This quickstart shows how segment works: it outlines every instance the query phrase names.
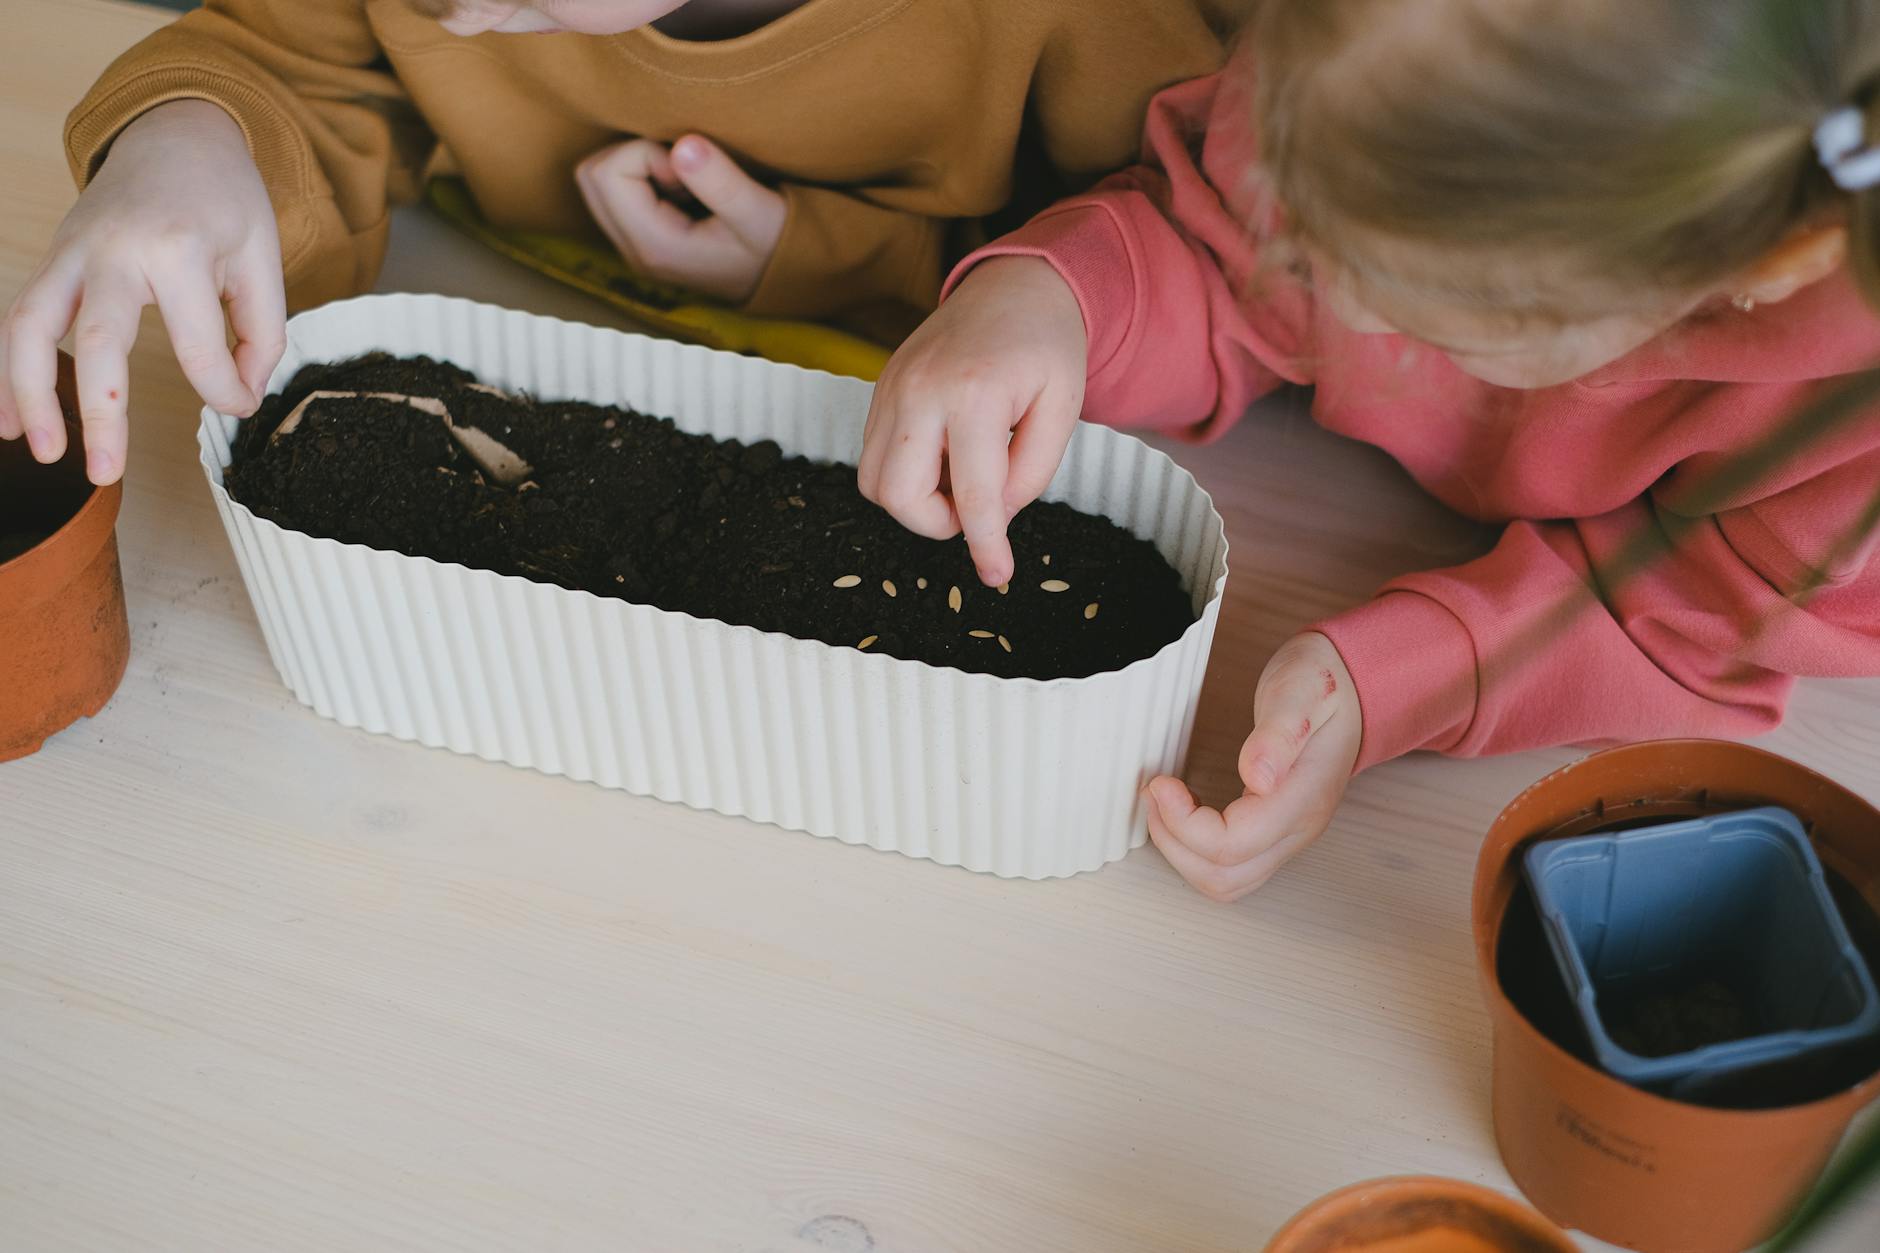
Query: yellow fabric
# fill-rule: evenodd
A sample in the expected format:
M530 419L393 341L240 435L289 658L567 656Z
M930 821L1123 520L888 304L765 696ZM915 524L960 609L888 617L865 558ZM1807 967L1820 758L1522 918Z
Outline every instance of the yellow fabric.
M530 232L497 230L482 220L461 181L441 178L430 183L427 200L447 219L502 255L620 308L649 331L723 350L757 355L780 363L876 380L890 355L883 346L831 327L800 321L756 317L697 300L634 274L610 245Z
M711 43L682 42L646 28L617 36L453 36L399 0L211 0L120 57L69 117L66 139L71 166L81 185L94 173L116 134L142 111L173 98L205 98L225 108L243 128L279 216L291 304L297 308L365 290L382 264L389 205L417 198L421 173L438 162L461 175L479 220L503 238L571 239L604 249L571 178L576 162L627 135L669 141L694 130L712 138L788 196L790 216L774 260L740 315L829 320L890 344L933 304L947 263L983 234L980 218L1014 218L1133 159L1147 99L1162 86L1216 69L1223 49L1210 20L1223 0L815 0L747 36ZM1014 178L1034 155L1046 170L1017 196Z

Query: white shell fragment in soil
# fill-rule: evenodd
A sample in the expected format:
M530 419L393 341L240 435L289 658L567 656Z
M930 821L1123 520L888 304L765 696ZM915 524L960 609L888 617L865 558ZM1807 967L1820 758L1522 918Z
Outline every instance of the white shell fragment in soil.
M451 435L483 472L499 485L511 486L527 479L534 469L504 444L480 429L456 424L442 401L433 397L419 397L390 393L366 393L339 391L314 391L301 400L268 438L271 445L298 428L310 406L317 401L335 399L373 399L403 404L441 419Z
M453 424L446 413L445 418L451 434L470 457L498 484L506 486L528 478L533 468L505 445L479 428Z
M269 436L270 446L294 431L300 424L307 410L316 402L326 399L337 399L356 398L366 394L354 392L320 390L312 392L302 399ZM387 395L371 394L373 398L394 399L404 399Z

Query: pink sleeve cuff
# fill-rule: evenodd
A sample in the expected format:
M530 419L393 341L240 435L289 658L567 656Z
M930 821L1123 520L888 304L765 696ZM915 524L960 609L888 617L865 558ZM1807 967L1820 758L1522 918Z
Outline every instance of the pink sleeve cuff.
M1362 770L1417 749L1450 749L1464 737L1474 718L1478 686L1477 659L1473 640L1461 620L1440 603L1417 592L1393 591L1312 628L1330 638L1354 679L1361 708L1364 732L1355 770Z
M1049 263L1072 289L1084 318L1088 344L1087 369L1093 389L1106 366L1110 365L1127 339L1137 298L1131 254L1124 231L1115 214L1100 200L1070 201L1048 210L1016 231L966 256L947 278L940 298L944 301L976 265L999 256L1036 257Z

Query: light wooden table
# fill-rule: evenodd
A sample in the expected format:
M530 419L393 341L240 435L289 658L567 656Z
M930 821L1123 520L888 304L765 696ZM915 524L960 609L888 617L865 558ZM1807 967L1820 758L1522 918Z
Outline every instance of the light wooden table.
M109 709L0 773L0 1250L537 1250L1080 1253L1253 1250L1296 1208L1344 1182L1425 1171L1510 1187L1489 1133L1486 1032L1469 946L1466 899L1478 837L1506 799L1571 752L1471 763L1407 759L1363 776L1328 837L1252 900L1222 909L1188 891L1150 848L1100 873L1048 885L1000 881L350 732L301 709L276 680L196 464L196 408L151 321L134 363L134 448L120 534L135 643L130 673ZM1297 624L1362 596L1388 573L1465 556L1482 536L1430 505L1381 455L1329 437L1281 406L1191 463L1228 512L1236 567L1192 770L1207 792L1226 796L1259 662ZM105 62L167 15L105 0L0 0L0 303L19 287L72 197L57 142L61 116ZM581 318L609 316L407 216L385 285L467 294ZM1880 794L1880 686L1811 682L1772 747ZM1880 1248L1879 1205L1841 1232L1835 1249Z

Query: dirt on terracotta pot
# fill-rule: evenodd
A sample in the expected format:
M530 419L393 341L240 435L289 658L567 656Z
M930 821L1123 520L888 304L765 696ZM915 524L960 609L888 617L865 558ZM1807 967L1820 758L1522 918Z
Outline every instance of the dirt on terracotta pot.
M128 661L129 635L114 531L122 487L95 488L86 479L71 360L60 354L58 394L67 421L68 454L50 467L37 464L23 440L0 442L0 712L0 762L32 754L49 737L82 717L98 713L114 694Z
M1554 1222L1645 1253L1735 1253L1769 1236L1816 1178L1855 1112L1880 1093L1880 1043L1738 1075L1690 1100L1673 1100L1630 1086L1596 1067L1520 870L1520 851L1536 839L1585 834L1775 804L1795 812L1811 835L1850 933L1870 962L1880 962L1880 813L1849 791L1794 763L1748 746L1708 741L1670 741L1609 750L1556 772L1518 797L1491 827L1478 865L1474 903L1478 964L1494 1027L1494 1117L1500 1150L1519 1187ZM1740 1027L1717 1002L1690 1021L1679 1022L1673 1036Z
M1483 1187L1454 1180L1430 1177L1396 1177L1356 1184L1320 1199L1289 1222L1268 1245L1265 1253L1574 1253L1575 1247L1566 1235L1526 1205Z

